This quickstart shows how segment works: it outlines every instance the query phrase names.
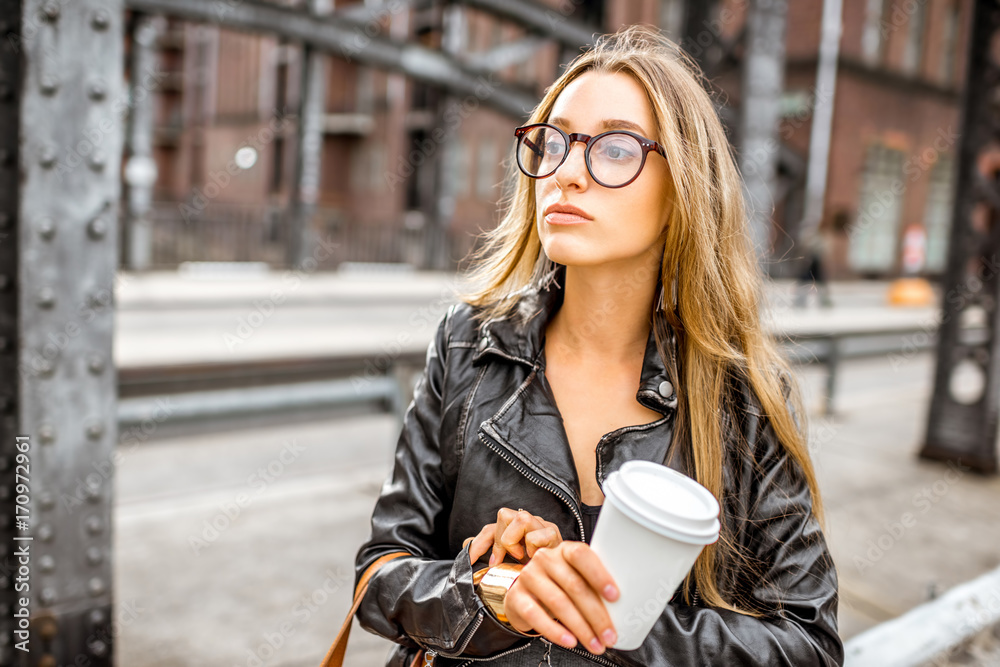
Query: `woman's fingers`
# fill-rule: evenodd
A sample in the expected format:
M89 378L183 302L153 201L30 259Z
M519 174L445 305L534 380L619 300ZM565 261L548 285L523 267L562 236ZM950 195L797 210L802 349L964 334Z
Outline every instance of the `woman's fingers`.
M507 508L502 508L498 511L493 548L493 552L490 562L490 566L503 562L505 556L508 552L515 560L523 563L527 554L522 542L526 533L532 530L543 527L541 520L525 510L514 510Z
M481 529L480 533L471 539L472 541L469 551L470 559L470 563L474 564L491 548L496 527L496 524L488 524Z
M610 578L597 558L584 542L564 542L558 549L543 548L537 551L529 566L525 567L518 579L543 604L552 611L556 618L574 634L587 649L596 654L603 653L607 644L613 643L616 639L604 633L614 630L609 614L593 582L599 586ZM577 569L578 565L588 571L587 575Z
M467 538L463 546L470 542L470 560L473 564L492 547L491 566L504 561L505 555L510 554L517 562L526 563L538 549L544 547L553 548L563 541L560 530L554 523L546 521L525 510L515 510L507 508L501 508L498 513L496 522L485 526L475 537Z
M555 524L543 521L544 527L540 529L532 531L526 534L524 540L528 558L532 558L539 548L553 548L559 545L562 541L561 533Z
M504 601L504 612L508 622L516 629L523 633L539 633L548 640L570 649L577 645L577 638L563 625L553 618L553 614L521 583L522 573L506 593Z

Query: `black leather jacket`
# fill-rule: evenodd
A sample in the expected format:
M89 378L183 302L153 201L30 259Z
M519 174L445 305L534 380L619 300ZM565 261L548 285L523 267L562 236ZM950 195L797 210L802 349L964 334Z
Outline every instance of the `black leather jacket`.
M397 444L393 470L384 483L371 519L371 535L357 553L355 587L368 566L385 553L404 550L414 555L392 560L377 572L356 614L362 628L397 643L385 665L407 667L420 646L434 653L436 666L535 664L549 646L553 665L693 666L716 665L843 665L843 645L837 631L838 581L822 532L811 512L810 495L800 468L792 463L744 385L739 413L734 418L755 456L727 460L724 501L732 534L762 565L759 574L736 573L737 583L768 616L762 619L702 605L696 597L686 606L678 590L638 650L608 649L598 656L579 645L572 651L507 629L488 611L474 590L472 573L486 566L489 552L473 566L463 541L495 521L499 507L522 508L557 524L564 539L588 540L580 512L580 485L561 417L544 375L544 325L562 302L561 278L549 288L528 288L520 297L521 313L534 316L520 325L514 317L488 322L479 330L471 318L472 306L456 303L440 319ZM650 331L636 400L663 415L652 423L622 427L602 436L596 448L598 483L630 459L667 463L677 396L660 394L669 375ZM671 457L670 466L692 476L682 457Z

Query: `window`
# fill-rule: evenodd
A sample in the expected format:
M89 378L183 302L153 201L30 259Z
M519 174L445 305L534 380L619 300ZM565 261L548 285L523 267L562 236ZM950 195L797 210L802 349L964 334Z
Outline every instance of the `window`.
M861 181L858 214L849 232L849 263L853 271L860 273L885 273L892 269L896 256L898 230L902 209L902 200L905 189L905 182L903 178L904 152L874 143L868 149Z
M479 143L477 157L476 180L476 196L481 199L489 200L495 197L495 190L498 158L495 141L485 139Z
M958 47L957 40L960 10L958 0L952 0L945 9L945 14L942 29L942 55L940 59L940 79L943 84L949 86L954 83L956 56L956 52Z
M906 3L902 6L910 10L909 23L902 63L903 70L908 74L915 75L919 74L924 40L927 0L916 0L912 3Z
M883 24L882 20L884 0L866 0L865 15L861 41L863 59L872 66L877 65L881 59L883 39Z
M469 172L469 164L467 146L461 138L457 136L448 141L446 154L447 166L445 171L449 176L448 180L451 184L452 191L456 198L468 195L471 183Z
M941 273L945 270L954 200L954 162L951 156L942 154L932 169L930 176L930 182L925 209L924 222L927 238L925 268L930 273Z

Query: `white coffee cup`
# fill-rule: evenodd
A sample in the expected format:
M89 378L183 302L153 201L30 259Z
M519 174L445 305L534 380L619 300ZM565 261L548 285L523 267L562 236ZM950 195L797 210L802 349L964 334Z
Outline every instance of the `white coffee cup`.
M706 488L694 480L666 466L647 461L627 461L620 469L609 474L603 488L605 499L590 545L618 586L620 597L613 602L602 597L617 633L616 650L635 650L640 646L691 568L704 546L717 541L720 529L718 501Z

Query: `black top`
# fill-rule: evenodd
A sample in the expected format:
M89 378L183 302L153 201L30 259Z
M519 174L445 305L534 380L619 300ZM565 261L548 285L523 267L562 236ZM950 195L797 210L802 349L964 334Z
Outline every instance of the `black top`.
M590 544L596 523L600 512L603 505L588 505L581 502L580 507L582 511L582 516L585 528L585 540L587 544Z

